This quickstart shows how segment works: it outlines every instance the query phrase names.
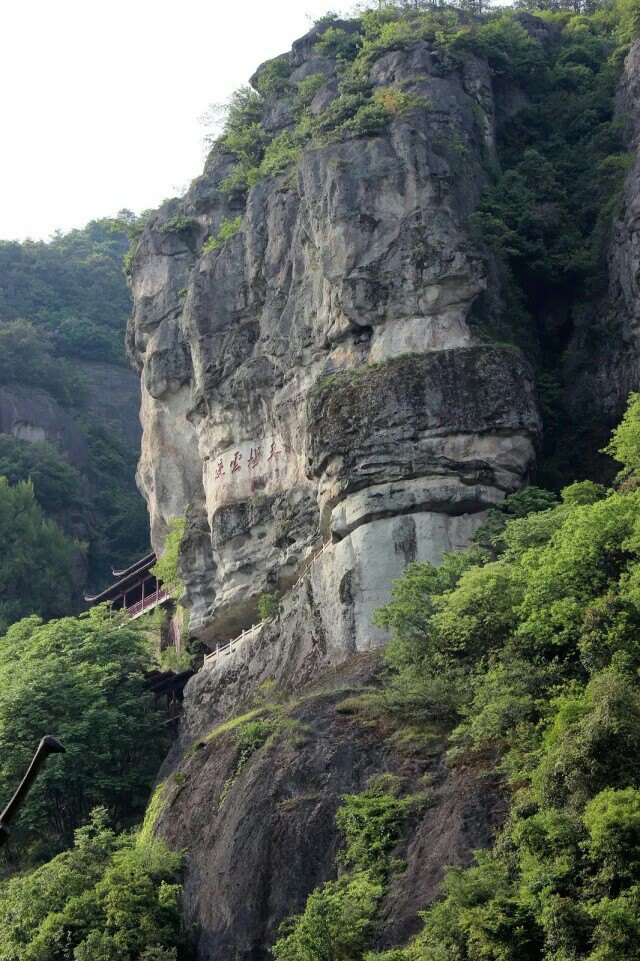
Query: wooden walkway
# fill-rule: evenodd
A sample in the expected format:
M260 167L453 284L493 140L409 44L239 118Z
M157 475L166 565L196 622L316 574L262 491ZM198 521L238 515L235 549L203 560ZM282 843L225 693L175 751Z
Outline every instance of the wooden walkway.
M224 657L233 653L247 641L257 636L269 621L263 620L242 631L238 636L226 642L218 643L212 652L204 658L203 669L213 669ZM302 563L299 575L292 588L284 595L282 599L299 587L310 570L314 562L328 550L333 547L332 541L327 541L311 551Z

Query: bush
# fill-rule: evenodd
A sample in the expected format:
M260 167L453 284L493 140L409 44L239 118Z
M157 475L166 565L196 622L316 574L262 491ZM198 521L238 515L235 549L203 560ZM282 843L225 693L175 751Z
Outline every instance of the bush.
M344 62L352 61L357 55L362 43L361 37L356 33L350 33L339 27L329 26L322 34L316 45L316 50L323 55Z
M116 836L107 826L106 812L99 809L93 813L89 824L76 832L74 847L30 874L20 875L0 886L0 922L3 932L0 948L0 960L61 961L164 961L176 958L176 950L185 946L185 934L179 905L181 856L170 852L160 841L138 846L131 836Z
M377 907L383 893L383 885L367 872L359 872L351 877L328 882L308 896L304 913L284 923L280 930L280 936L272 948L272 952L277 961L342 961L359 958L370 943Z
M288 80L291 70L291 64L287 55L283 55L266 62L260 69L256 86L258 91L261 96L267 99L274 99L279 97L286 93L289 87Z
M271 593L263 593L258 600L258 609L261 620L266 621L273 619L277 616L280 608L280 599L278 591Z
M158 232L165 234L178 234L185 233L192 230L197 227L197 220L182 215L175 215L163 223L158 228Z
M229 219L224 216L219 227L218 234L205 242L203 249L205 253L221 248L225 243L239 232L242 222L242 214L233 219Z
M174 518L170 523L170 528L165 537L163 551L151 571L173 595L180 596L184 591L184 585L180 577L179 566L180 549L185 530L185 518Z
M277 961L341 961L359 958L371 944L378 906L387 888L391 851L400 839L406 813L415 802L414 798L399 798L399 781L390 775L375 779L366 791L358 795L346 795L335 820L344 837L346 848L338 857L346 872L336 881L329 881L309 894L303 913L286 920L280 928L280 936L272 950Z

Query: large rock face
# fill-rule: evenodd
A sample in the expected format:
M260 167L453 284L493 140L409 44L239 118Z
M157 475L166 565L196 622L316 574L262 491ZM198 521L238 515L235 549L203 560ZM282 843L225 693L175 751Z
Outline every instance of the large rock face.
M448 63L425 42L414 42L408 49L384 54L370 69L373 87L397 87L421 98L428 108L395 118L384 135L346 138L304 151L295 174L264 180L250 192L239 232L219 249L203 252L203 241L238 212L219 189L232 158L216 151L184 199L165 204L143 235L135 257L133 279L135 311L129 334L130 349L142 372L143 443L138 480L149 505L154 546L160 549L169 521L190 506L183 564L192 631L207 643L223 642L253 622L260 593L291 587L307 554L323 539L336 542L329 576L315 582L318 604L333 610L336 653L367 649L381 640L371 626L372 609L384 602L392 580L414 559L438 561L443 551L464 546L488 506L525 482L533 463L539 424L530 366L516 350L481 341L470 323L490 268L470 239L466 224L485 182L484 164L494 158L494 113L490 75L486 64L472 57L457 66ZM335 98L335 63L316 54L312 35L293 46L291 84L317 72L328 78L311 105L318 114ZM275 104L265 123L278 131L291 124L290 101Z
M346 701L352 690L375 682L380 667L375 654L349 660L319 687L307 689L303 700L286 710L287 725L240 768L234 730L220 732L183 758L178 769L164 781L163 803L155 828L172 848L186 852L188 864L184 893L184 911L200 961L267 961L281 921L303 908L309 892L333 875L341 840L334 820L344 794L363 791L369 778L381 771L396 774L406 791L424 790L429 783L429 805L410 819L394 855L406 863L406 869L394 877L379 911L380 922L375 948L384 949L400 944L420 927L418 915L438 894L445 865L469 864L472 850L490 845L494 829L503 820L505 807L497 779L486 769L465 769L454 774L445 766L439 746L419 759L398 748L385 724L362 726L350 715Z
M420 98L424 107L396 118L377 136L342 134L324 146L306 146L294 172L261 180L243 204L230 202L219 186L233 168L234 158L217 150L183 199L166 204L148 225L137 248L132 281L135 305L128 346L142 374L143 443L138 479L149 505L154 547L160 550L169 522L188 508L182 562L192 632L213 648L257 622L258 597L265 591L283 593L278 616L213 656L189 683L179 733L162 771L165 803L155 829L174 847L188 852L184 908L201 959L266 960L282 919L302 908L309 891L334 873L339 838L334 817L342 793L361 791L374 772L394 772L408 791L430 779L433 805L408 825L396 854L406 862L381 907L376 949L400 943L415 929L417 913L437 895L444 864L469 864L472 848L487 846L504 813L498 784L484 772L446 768L442 741L425 755L401 748L388 718L372 721L350 713L348 696L385 685L377 650L387 639L372 617L411 561L439 562L444 552L465 546L490 506L528 481L541 428L531 367L520 351L503 342L503 301L496 263L474 243L468 224L496 158L496 123L526 102L526 93L491 75L485 62L469 54L454 63L420 40L370 63L369 82ZM603 327L610 335L599 351L589 349L594 319L585 315L572 331L575 353L588 361L571 371L575 420L618 412L628 387L638 385L637 163L626 181L624 215L615 226L610 256L611 298ZM314 32L294 44L289 60L293 88L312 75L325 78L309 108L320 117L337 96L336 64L316 51ZM229 718L273 717L263 703L267 681L286 705L286 724L245 764ZM627 112L630 144L638 145L639 47L628 59L619 108ZM262 124L273 133L290 129L294 101L287 96L272 104ZM538 41L554 43L558 29L524 13L519 21ZM203 250L223 222L240 216L240 230L220 247Z

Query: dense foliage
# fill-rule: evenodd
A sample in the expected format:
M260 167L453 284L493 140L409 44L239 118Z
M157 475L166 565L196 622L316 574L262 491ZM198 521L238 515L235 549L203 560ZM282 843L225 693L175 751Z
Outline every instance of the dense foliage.
M74 567L82 552L82 547L65 536L55 521L46 519L34 496L34 486L27 480L11 486L5 477L0 476L0 634L13 622L29 614L36 613L44 617L58 616L77 609L79 588L78 580L74 573Z
M93 221L83 229L55 235L50 242L32 242L0 241L0 325L19 320L30 320L55 356L77 357L114 362L125 362L122 333L125 320L130 310L130 297L122 276L122 262L129 243L123 233L112 230L110 221Z
M13 836L18 852L35 859L70 842L74 832L97 804L106 807L113 825L124 825L141 813L167 744L162 715L153 709L153 697L145 692L143 671L154 661L151 643L139 622L113 620L103 606L77 618L68 617L43 624L38 617L29 617L12 625L0 641L0 782L5 801L21 777L42 734L52 732L67 745L67 752L48 765L33 789Z
M129 835L117 836L109 828L105 810L97 809L86 826L76 832L74 846L34 872L16 877L0 885L0 961L160 961L174 961L183 955L184 935L179 902L179 875L181 858L159 842L137 840Z
M79 472L74 468L48 443L44 441L26 442L2 433L0 437L0 475L12 484L28 480L32 483L36 501L47 515L53 516L60 515L69 520L73 520L75 514L82 515L83 511L82 480Z
M88 383L82 367L89 361L125 365L124 330L131 303L121 263L129 242L123 228L134 229L136 220L125 211L118 222L94 221L82 230L56 235L51 242L0 242L0 382L20 391L35 388L49 393L72 418L87 444L91 469L84 477L45 444L30 445L10 437L0 436L0 474L13 482L33 478L36 500L45 512L56 519L68 534L80 534L88 544L88 572L91 585L104 583L113 565L125 564L148 548L148 522L145 506L133 482L138 452L132 447L117 424L105 422L87 409ZM52 486L52 471L58 476Z
M88 445L92 471L95 482L95 493L91 495L92 524L88 555L90 584L102 584L110 582L112 569L129 564L134 559L145 554L149 548L149 521L146 505L135 484L135 473L140 450L133 447L110 426L97 418L80 415L79 421Z

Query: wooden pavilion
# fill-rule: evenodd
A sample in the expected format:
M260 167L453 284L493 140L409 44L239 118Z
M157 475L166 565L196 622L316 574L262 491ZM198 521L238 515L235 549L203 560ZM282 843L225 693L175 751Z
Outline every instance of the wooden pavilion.
M114 611L123 610L134 619L170 601L171 597L170 592L164 588L151 571L157 560L156 552L150 552L125 569L113 572L116 581L109 587L97 595L85 597L86 602L92 605L103 603L110 603Z

